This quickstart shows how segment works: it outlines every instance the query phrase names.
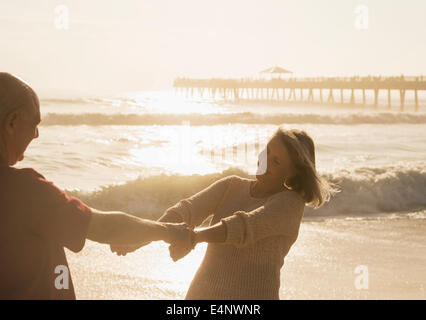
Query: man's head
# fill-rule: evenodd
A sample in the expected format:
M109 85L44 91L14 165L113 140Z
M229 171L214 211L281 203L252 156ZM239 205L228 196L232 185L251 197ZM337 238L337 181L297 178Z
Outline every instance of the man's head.
M0 162L10 166L15 164L23 159L26 148L33 139L38 137L38 125L41 121L38 97L31 87L23 81L8 73L4 73L0 72Z

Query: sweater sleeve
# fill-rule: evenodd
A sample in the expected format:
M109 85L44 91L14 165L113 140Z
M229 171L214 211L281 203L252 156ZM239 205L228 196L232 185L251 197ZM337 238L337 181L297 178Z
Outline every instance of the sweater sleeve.
M220 220L225 224L227 232L225 243L234 245L237 247L247 247L252 245L258 241L268 237L279 236L285 236L293 240L297 239L301 220L303 216L304 208L305 204L302 198L296 193L292 191L285 191L274 195L266 201L264 205L250 212L238 211L232 215Z
M167 209L166 213L170 212L174 212L180 215L183 221L189 225L195 227L199 225L209 216L215 213L216 209L226 193L231 181L237 177L235 176L229 176L215 182L206 188L194 195L180 201L171 208Z

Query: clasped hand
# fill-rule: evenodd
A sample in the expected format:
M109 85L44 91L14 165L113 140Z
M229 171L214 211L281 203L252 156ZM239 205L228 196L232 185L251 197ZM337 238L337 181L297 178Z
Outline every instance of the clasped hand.
M195 233L193 229L184 223L163 223L167 230L166 234L163 240L171 245L169 247L170 256L175 262L187 255L195 246ZM115 253L120 256L124 256L128 253L135 251L138 249L151 243L151 241L147 242L129 245L110 245L111 251Z

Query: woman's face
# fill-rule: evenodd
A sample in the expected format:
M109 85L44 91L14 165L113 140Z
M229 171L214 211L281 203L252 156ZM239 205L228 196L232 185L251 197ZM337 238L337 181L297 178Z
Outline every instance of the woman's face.
M258 171L255 178L260 182L273 186L282 186L285 180L293 175L295 170L287 149L280 137L276 136L268 142L266 149L261 152L259 156L258 167Z

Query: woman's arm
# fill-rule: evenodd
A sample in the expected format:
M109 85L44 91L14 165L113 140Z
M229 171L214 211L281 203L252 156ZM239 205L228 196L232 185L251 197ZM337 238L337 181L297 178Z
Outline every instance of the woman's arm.
M201 224L205 219L216 211L217 207L223 198L232 180L235 179L235 176L229 176L215 182L208 187L188 198L182 200L172 207L167 210L160 219L159 221L178 222L184 222L190 226L195 227Z
M158 222L177 223L185 223L192 227L201 224L208 216L214 212L226 191L230 182L236 176L230 176L217 181L208 187L189 198L180 201L172 207L166 210L166 211L158 220ZM115 244L111 245L111 251L116 253L119 255L125 255L149 244L152 241L148 240L131 245L119 245ZM193 247L189 245L180 247L176 246L169 247L172 258L176 261L191 251Z
M185 223L192 227L201 224L209 215L213 213L226 191L233 176L230 176L217 181L208 187L189 198L181 200L177 204L170 208L158 219L157 223ZM140 241L131 245L124 245L115 243L111 245L111 251L116 253L119 255L125 255L149 244L152 240L148 237L146 237L147 241ZM170 246L170 254L175 261L184 256L191 251L193 247L189 244L184 246Z
M195 230L195 236L194 240L195 244L203 242L214 243L221 243L225 242L226 238L226 225L221 222L216 223L218 224L204 228Z
M249 246L265 238L281 235L293 239L297 238L299 228L305 205L302 199L294 192L283 192L273 196L262 206L250 212L238 211L232 215L223 219L215 225L200 229L194 230L194 242L192 246L182 247L171 245L169 249L172 259L176 261L187 255L197 243L205 242L212 243L222 243L235 245L237 247L244 247Z
M273 196L262 206L250 212L238 211L231 216L221 219L221 222L226 225L226 238L225 243L234 245L237 247L244 247L249 246L265 238L276 236L284 236L294 240L297 239L300 224L303 214L305 204L302 198L296 193L291 190L286 192L281 192Z
M176 212L171 210L168 210L156 221L160 222L179 223L183 222L182 216Z

